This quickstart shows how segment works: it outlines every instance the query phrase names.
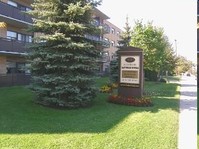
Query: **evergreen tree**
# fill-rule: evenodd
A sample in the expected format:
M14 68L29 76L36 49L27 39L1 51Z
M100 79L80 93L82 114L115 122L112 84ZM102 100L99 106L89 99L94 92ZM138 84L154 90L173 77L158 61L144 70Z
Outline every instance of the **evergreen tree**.
M129 47L128 46L130 45L131 35L131 27L129 26L128 19L128 15L126 18L125 28L124 26L124 33L123 31L120 37L121 39L119 42L119 46L120 44L119 48Z
M36 102L43 105L48 106L70 108L84 107L90 105L92 100L95 98L97 89L96 89L94 80L95 80L94 76L97 64L96 60L99 56L100 51L95 48L95 42L86 38L86 35L93 35L98 33L98 29L92 24L92 9L100 3L100 1L86 0L35 0L32 6L33 10L29 13L32 15L34 23L30 31L41 33L41 36L34 38L34 43L30 48L29 58L30 58L32 78L31 88L34 93L36 93Z
M119 43L118 49L125 48L123 47L127 47L131 44L128 43L130 43L131 35L131 27L129 25L128 20L128 16L126 17L126 21L125 25L126 25L124 28L124 32L122 32L122 34L120 36L121 40L117 43ZM119 64L118 55L116 51L116 57L115 59L111 61L110 66L111 81L116 82L120 81L119 80L119 71L118 62Z

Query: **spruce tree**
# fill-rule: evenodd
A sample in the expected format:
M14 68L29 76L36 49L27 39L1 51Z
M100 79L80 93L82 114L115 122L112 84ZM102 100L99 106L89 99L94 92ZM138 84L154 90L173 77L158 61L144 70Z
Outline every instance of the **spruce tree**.
M96 43L93 41L86 38L86 35L93 35L98 33L98 28L92 24L92 9L99 4L99 1L87 0L35 0L32 5L33 9L30 13L32 15L34 23L30 31L41 33L41 36L34 38L34 43L30 48L29 58L31 65L32 80L31 87L32 91L37 95L35 101L40 104L47 106L70 108L84 107L90 105L93 99L95 98L97 89L95 86L94 76L97 65L96 59L101 55L99 49L95 48Z
M121 39L119 42L120 47L119 45L119 47L120 49L126 47L128 47L130 45L131 35L131 27L129 26L128 17L127 15L126 20L125 26L124 29L124 33L123 31L120 37Z
M131 27L129 26L128 19L128 15L126 18L125 28L124 26L124 32L122 32L122 34L120 36L121 40L118 42L119 44L118 48L119 50L123 48L128 47L130 45L131 33ZM116 59L111 61L110 65L111 81L118 83L119 81L119 70L118 63L119 63L117 51L116 52Z

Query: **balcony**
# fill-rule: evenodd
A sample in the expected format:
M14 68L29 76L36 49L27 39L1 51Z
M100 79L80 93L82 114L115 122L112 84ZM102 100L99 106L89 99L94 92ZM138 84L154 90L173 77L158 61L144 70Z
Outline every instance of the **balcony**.
M102 37L90 35L86 34L88 35L85 35L85 38L98 42L100 44L97 46L101 47L100 46L103 48L109 48L110 46L110 42L107 40L100 38Z
M104 51L99 54L101 55L100 58L96 61L98 62L105 63L110 62L110 58L109 53L108 51Z
M100 42L101 42L103 47L106 48L110 48L110 42L106 40L102 39L104 40L100 40Z
M20 54L18 55L23 54L28 51L27 50L25 47L26 43L25 42L21 42L16 40L9 39L0 37L0 53L3 54Z
M105 24L101 24L98 20L94 20L90 23L96 27L100 27L101 29L102 34L105 34L110 33L110 29L109 25Z
M102 24L103 32L105 34L106 34L110 33L110 29L109 25L105 24Z
M25 14L20 10L19 9L9 5L3 2L0 2L0 19L3 21L11 23L13 24L13 22L9 22L11 20L13 20L19 23L19 22L27 24L31 24L33 23L32 19L29 15Z

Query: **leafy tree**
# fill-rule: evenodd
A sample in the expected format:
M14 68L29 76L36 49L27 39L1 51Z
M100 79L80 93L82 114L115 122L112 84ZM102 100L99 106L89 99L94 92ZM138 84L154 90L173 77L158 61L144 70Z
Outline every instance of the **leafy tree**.
M129 26L128 19L128 15L126 18L125 28L124 26L124 32L122 32L120 36L121 40L117 42L119 43L119 44L118 48L120 49L126 47L128 47L130 42L131 36L131 27ZM116 52L116 58L110 62L110 68L111 80L114 82L118 82L119 80L119 70L118 63L119 63L117 51Z
M93 7L98 5L101 1L85 0L35 0L32 6L34 10L29 13L32 15L34 22L31 31L41 33L41 36L35 37L34 44L30 47L31 53L29 53L30 63L31 63L32 81L31 87L32 91L36 93L36 102L43 105L56 107L71 108L83 107L90 105L93 99L95 98L97 89L95 88L94 75L97 64L96 60L99 56L100 51L95 48L95 42L89 39L84 35L94 35L99 31L92 23L92 11Z
M165 41L167 45L166 46L165 50L164 57L161 68L161 74L166 74L166 71L170 72L168 73L170 74L174 74L175 72L175 70L177 66L177 58L175 54L171 44L168 42L168 38L166 37L165 36Z
M176 74L179 74L187 72L191 72L191 71L193 64L192 62L188 60L184 57L182 56L178 56L177 59L177 66L175 70Z
M152 72L152 76L151 78L149 77L150 80L157 80L157 76L160 76L160 74L163 68L167 62L168 58L167 56L171 56L171 53L172 49L169 44L167 37L164 34L164 32L162 28L160 28L153 26L151 22L148 23L143 25L142 22L143 21L136 21L133 29L132 34L130 45L133 46L138 47L144 50L144 67L145 73L146 75L150 75ZM166 69L165 66L164 69Z

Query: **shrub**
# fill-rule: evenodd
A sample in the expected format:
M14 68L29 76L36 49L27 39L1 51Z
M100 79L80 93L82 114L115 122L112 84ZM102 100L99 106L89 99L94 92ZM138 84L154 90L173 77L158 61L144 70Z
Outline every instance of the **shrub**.
M158 81L160 82L167 83L167 79L166 78L162 78Z
M112 87L108 85L105 85L100 88L100 92L105 93L111 93L112 91Z
M100 92L105 93L111 93L113 89L114 89L118 88L118 84L116 83L110 84L112 83L106 83L108 84L104 85L100 88Z

